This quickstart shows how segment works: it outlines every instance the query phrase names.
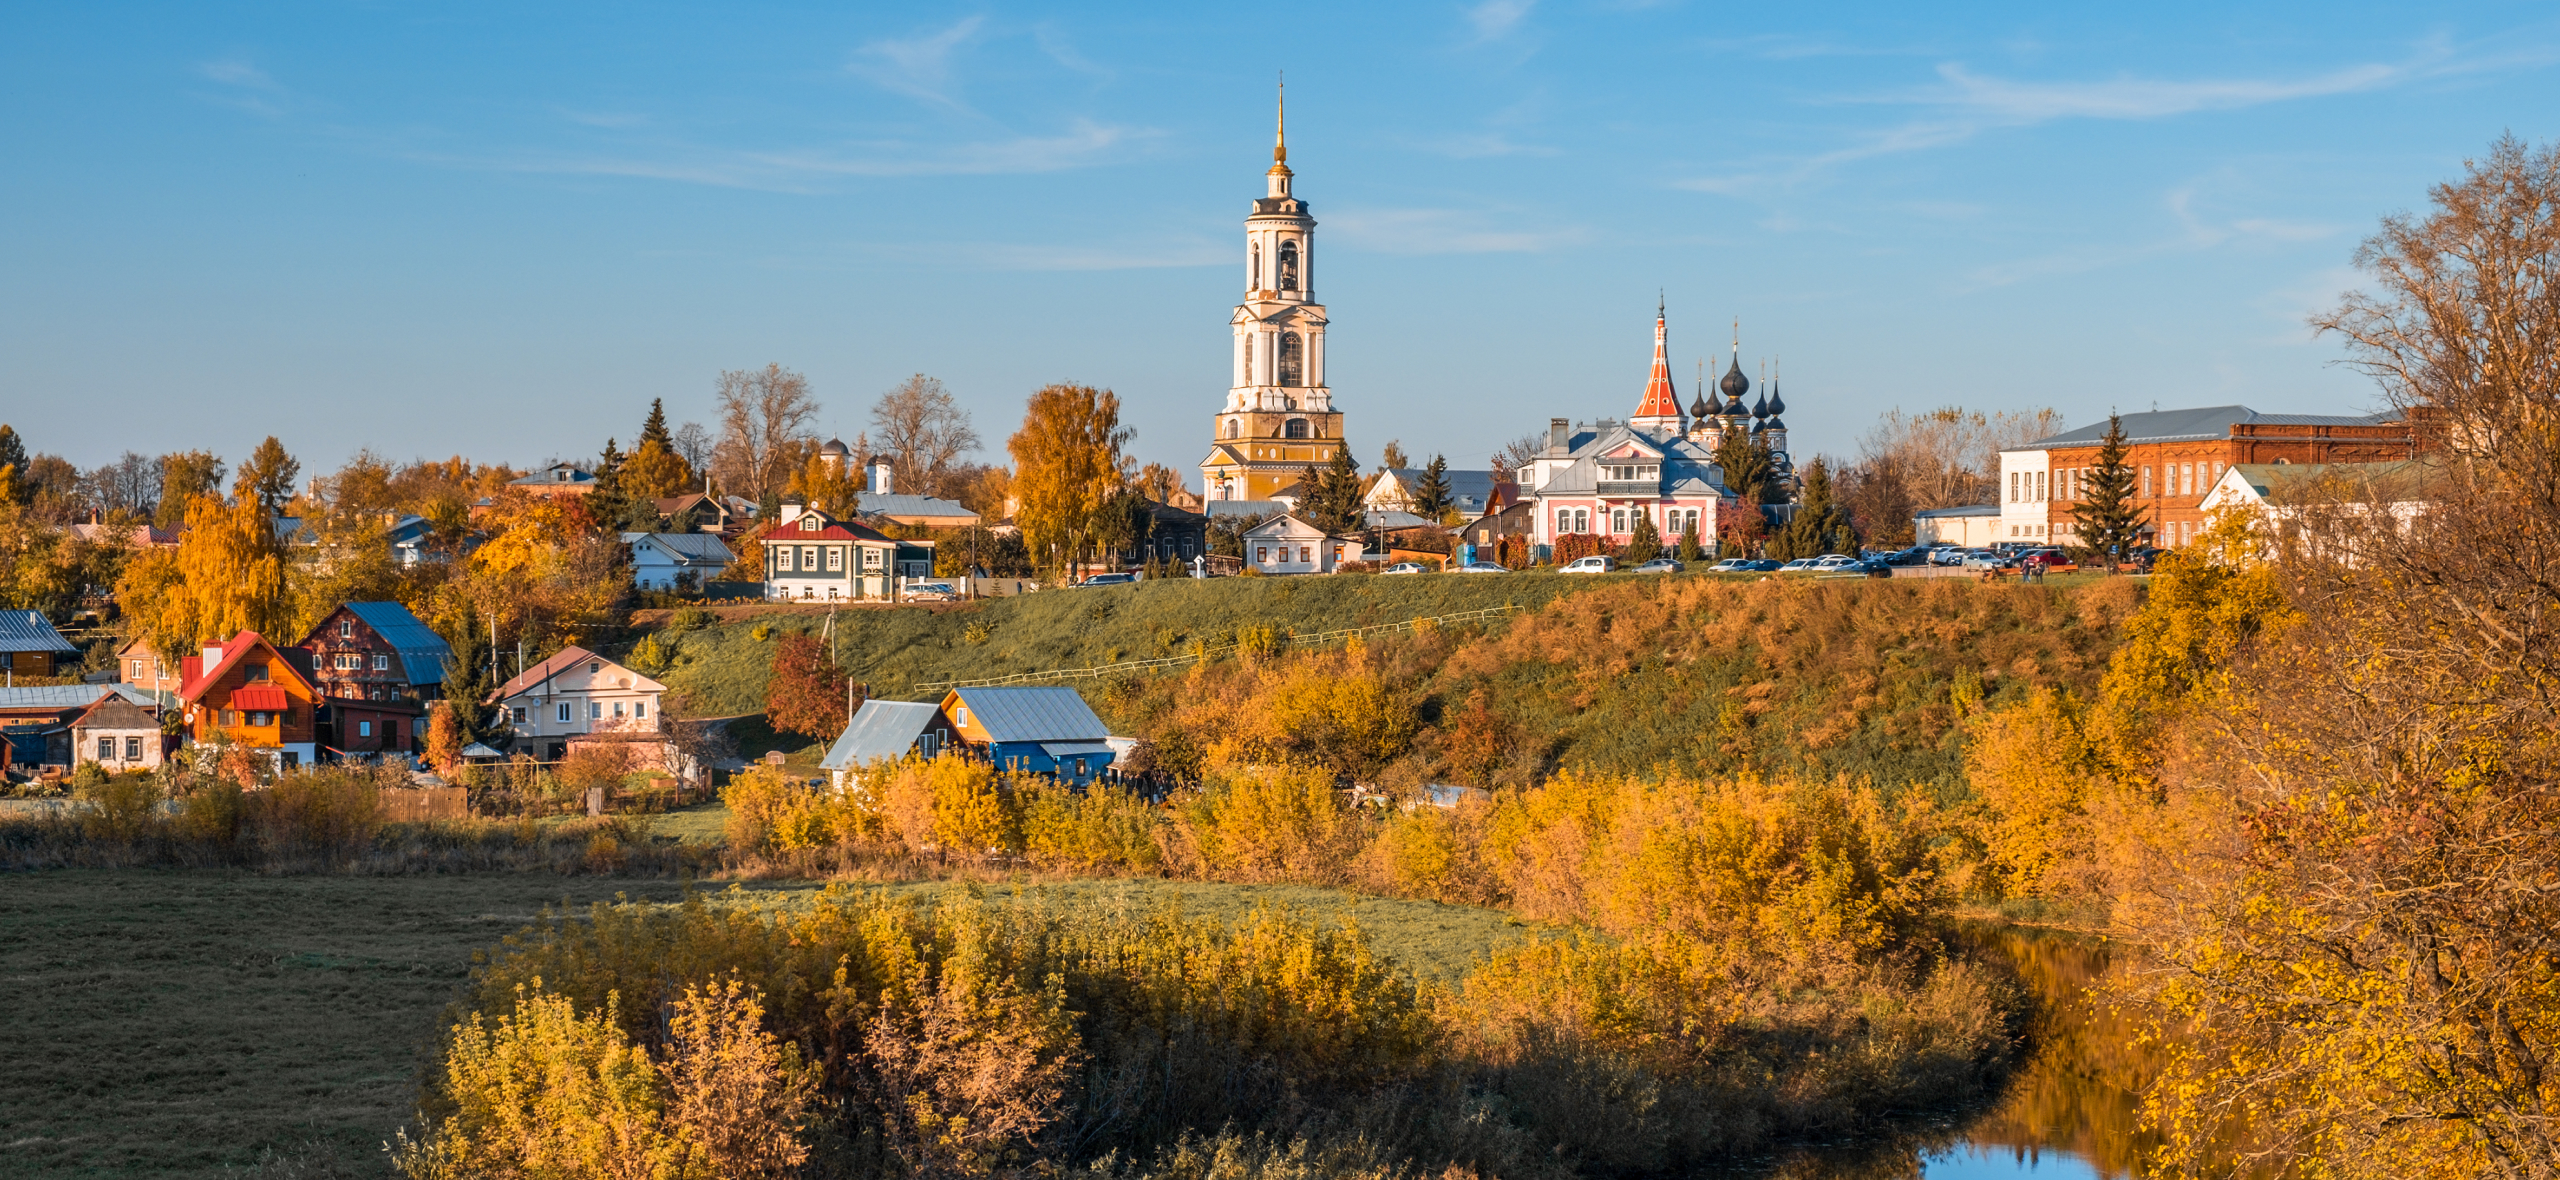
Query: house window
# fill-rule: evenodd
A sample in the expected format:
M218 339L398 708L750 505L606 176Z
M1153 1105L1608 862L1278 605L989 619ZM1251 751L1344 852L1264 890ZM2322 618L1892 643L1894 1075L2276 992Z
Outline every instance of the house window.
M1283 386L1297 386L1303 384L1303 347L1301 338L1296 332L1283 332L1280 337L1279 348L1279 384ZM1306 437L1301 433L1291 437Z
M358 722L358 736L368 738L373 737L373 724L370 720Z
M1284 437L1295 440L1309 438L1309 427L1307 421L1303 419L1289 419L1285 425L1284 430Z
M390 666L390 656L386 653L375 653L372 658L372 670L377 671L387 671Z
M647 718L648 703L644 701L633 702L633 717L638 718Z
M589 703L589 720L601 720L603 716L603 707L601 702L590 702Z
M2152 468L2148 465L2144 465L2141 469L2141 496L2147 498L2152 495Z
M1240 421L1235 419L1229 419L1226 424L1226 430L1225 437L1231 439L1240 437Z
M352 620L342 620L339 629L339 634L341 638L353 638L353 625Z
M509 710L512 723L521 725L527 722L527 709L520 707L514 707Z
M235 727L240 725L238 711L227 709L222 709L219 714L220 718L219 724L224 727Z
M243 665L244 679L250 682L263 682L267 680L269 675L269 666L261 662Z
M800 526L803 531L815 532L821 528L820 518L813 514L801 517Z
M130 679L135 682L141 682L144 678L145 661L138 659L130 661L131 665Z
M254 711L247 714L247 724L251 727L268 727L276 724L276 713Z
M884 551L876 548L868 548L863 551L864 555L863 563L866 568L877 569L883 565Z
M1257 564L1265 564L1269 561L1267 547L1263 546L1256 546L1255 560Z
M1613 534L1622 534L1629 532L1628 515L1625 509L1616 509L1611 512L1611 529Z
M844 567L843 546L831 546L826 548L826 569L831 572L841 571Z
M143 755L143 740L139 737L128 737L124 739L125 761L139 761Z
M794 550L785 547L778 550L776 566L778 570L787 572L795 569L794 560Z
M618 701L613 703L612 710L612 715L617 719L624 716L624 703Z
M557 721L564 723L572 721L572 706L568 703L561 703L557 705L556 714Z
M98 742L98 760L103 761L113 760L114 755L115 741L114 737L99 737Z
M1302 544L1299 548L1299 561L1302 563L1313 563L1312 550L1312 546Z
M969 726L969 715L967 707L963 705L955 709L955 720L958 725L964 727Z
M588 675L593 676L601 673L602 666L600 661L591 661L587 668Z
M1282 241L1279 253L1279 289L1285 291L1293 291L1298 289L1299 253L1297 244L1293 241Z
M800 561L802 569L814 572L819 568L817 562L817 550L813 547L805 547L800 550Z

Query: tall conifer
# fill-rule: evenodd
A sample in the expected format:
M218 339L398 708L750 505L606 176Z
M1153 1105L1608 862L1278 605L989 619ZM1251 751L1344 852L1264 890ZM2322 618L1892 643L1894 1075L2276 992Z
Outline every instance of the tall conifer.
M2081 480L2081 498L2072 510L2078 541L2098 560L2106 563L2110 571L2135 547L2145 523L2140 503L2135 496L2134 473L2130 463L2119 415L2112 414L2095 464Z

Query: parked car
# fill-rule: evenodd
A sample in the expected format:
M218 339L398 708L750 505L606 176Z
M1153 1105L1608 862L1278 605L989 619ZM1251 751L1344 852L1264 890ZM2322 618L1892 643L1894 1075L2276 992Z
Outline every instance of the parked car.
M1740 569L1751 572L1776 572L1782 568L1781 564L1774 559L1753 559L1746 562Z
M1676 559L1668 557L1658 557L1635 568L1633 572L1640 573L1676 573L1685 571L1685 565Z
M1912 566L1924 564L1929 560L1932 550L1925 546L1914 546L1875 558L1894 566Z
M1826 571L1840 569L1855 564L1862 559L1835 553L1823 555L1815 559L1814 569Z
M1479 561L1466 564L1458 568L1455 572L1465 574L1502 574L1511 572L1508 568L1492 562Z
M2079 568L2068 550L2052 547L2029 550L2021 559L2037 559L2041 561L2044 569L2049 572L2068 572Z
M1559 572L1573 574L1591 574L1613 572L1617 567L1616 558L1603 555L1592 555L1575 559L1562 567Z
M956 601L960 596L959 591L949 583L937 582L925 582L908 585L902 593L909 599L923 601Z
M1964 559L1962 567L1967 570L1998 570L2014 568L2017 564L2017 558L2012 554L1986 550L1978 550L1971 553Z
M1786 562L1778 568L1782 572L1806 572L1814 569L1819 559L1815 558L1799 558Z
M1949 546L1941 546L1931 550L1928 557L1929 564L1936 566L1960 566L1972 551L1961 547Z
M1139 579L1137 573L1102 573L1091 575L1075 585L1081 588L1135 584Z
M1873 558L1853 563L1836 572L1845 573L1855 573L1871 578L1889 578L1894 576L1894 565L1888 560L1881 558Z
M1429 567L1417 562L1401 562L1389 566L1382 570L1382 574L1420 574L1429 572Z
M1707 572L1719 572L1724 573L1748 571L1754 564L1752 559L1744 558L1729 558L1721 560L1710 566Z

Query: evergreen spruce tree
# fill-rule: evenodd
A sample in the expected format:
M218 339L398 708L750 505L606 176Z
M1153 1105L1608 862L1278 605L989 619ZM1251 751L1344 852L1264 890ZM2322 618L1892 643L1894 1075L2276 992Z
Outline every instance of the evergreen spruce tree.
M1696 519L1693 515L1685 522L1679 544L1677 558L1685 564L1694 564L1703 559L1703 552Z
M2136 546L2145 520L2135 493L2135 480L2118 415L2112 414L2095 465L2082 480L2082 498L2072 511L2079 543L2113 572L2117 564Z
M1363 519L1359 466L1347 446L1336 449L1330 462L1323 468L1308 467L1302 481L1307 489L1300 506L1300 516L1329 535L1345 535L1360 529Z
M1419 486L1414 490L1417 514L1437 523L1453 505L1446 474L1447 465L1444 455L1436 455L1425 468Z
M490 661L491 649L484 639L475 634L465 636L463 643L450 645L452 654L445 661L442 691L458 729L461 746L479 742L493 749L506 750L513 739L513 728L503 707L487 703L504 681L493 675Z
M667 428L661 399L653 399L651 408L634 449L635 453L653 441L669 451L674 451L672 437Z
M1660 535L1648 511L1638 509L1629 541L1622 555L1626 562L1639 565L1653 560L1661 555L1662 548Z
M1790 522L1769 540L1769 556L1783 561L1835 553L1855 555L1859 540L1845 507L1836 499L1827 464L1817 457L1804 471L1804 493Z
M583 507L601 529L612 531L621 530L628 506L620 485L620 469L624 458L615 440L609 438L597 464L595 487L582 500Z
M1718 445L1714 457L1722 471L1725 486L1734 491L1745 504L1767 503L1764 497L1776 475L1775 461L1762 442L1745 434L1737 433Z

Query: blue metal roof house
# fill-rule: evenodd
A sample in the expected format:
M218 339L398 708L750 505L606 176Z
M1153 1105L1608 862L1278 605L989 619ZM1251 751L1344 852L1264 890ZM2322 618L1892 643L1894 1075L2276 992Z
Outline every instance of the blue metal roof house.
M937 710L962 745L1004 770L1050 775L1080 786L1090 783L1112 764L1115 754L1106 726L1073 688L1063 687L976 687L950 690Z
M830 772L832 785L841 792L854 775L876 763L897 761L912 752L928 758L935 756L950 742L950 729L936 703L867 700L859 707L847 728L830 747L819 766Z

